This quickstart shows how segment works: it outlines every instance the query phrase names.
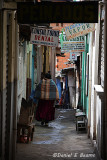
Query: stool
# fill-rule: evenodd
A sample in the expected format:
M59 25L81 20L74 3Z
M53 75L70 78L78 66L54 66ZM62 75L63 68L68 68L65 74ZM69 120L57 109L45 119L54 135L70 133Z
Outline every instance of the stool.
M76 116L76 131L80 131L80 130L84 131L85 130L86 132L87 128L87 123L86 114L84 112L80 111L78 112L77 112L75 116Z
M80 131L86 131L86 125L85 120L81 121L77 121L77 132Z

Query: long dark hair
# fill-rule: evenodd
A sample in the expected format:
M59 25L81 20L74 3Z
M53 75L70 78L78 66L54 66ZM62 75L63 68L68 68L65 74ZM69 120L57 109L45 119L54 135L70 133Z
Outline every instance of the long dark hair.
M51 79L51 74L50 73L46 73L45 76L45 78L50 79Z

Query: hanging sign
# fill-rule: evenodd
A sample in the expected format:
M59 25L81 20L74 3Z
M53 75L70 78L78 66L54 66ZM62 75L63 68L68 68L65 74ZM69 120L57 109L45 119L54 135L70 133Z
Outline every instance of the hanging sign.
M45 23L98 23L98 1L88 1L70 2L52 2L46 1L44 2L35 2L37 3L31 2L17 2L17 19L18 23L24 24L28 24Z
M30 42L31 44L42 45L50 46L57 47L58 45L59 35L59 31L55 30L40 28L32 27L31 30L31 35Z
M64 52L71 52L69 51L74 52L84 52L85 50L85 43L83 42L67 42L63 44L63 48L61 52L63 53Z
M81 36L86 34L95 30L95 24L93 23L83 23L77 24L78 23L71 25L64 28L67 39L69 40L75 37Z
M77 37L72 39L68 41L66 38L66 35L63 35L63 41L61 47L61 51L62 53L67 52L84 52L85 50L85 37L83 36Z

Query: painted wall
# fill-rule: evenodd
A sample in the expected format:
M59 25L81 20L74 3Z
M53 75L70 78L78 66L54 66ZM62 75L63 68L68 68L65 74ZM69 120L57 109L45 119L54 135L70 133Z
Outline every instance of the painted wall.
M37 82L37 53L36 48L38 48L34 45L31 47L33 47L32 50L32 90L34 90L36 86Z
M39 83L41 79L41 75L43 64L43 54L42 56L43 52L43 47L42 46L38 46L37 49L37 83Z
M56 78L56 84L58 89L59 95L59 100L61 98L62 88L61 90L61 85L60 78Z
M55 76L55 71L56 55L56 48L54 47L42 46L38 46L37 49L37 83L39 83L41 79L41 74L42 72L47 73L49 71L50 71L52 79L55 81L56 81Z
M87 84L86 77L87 79L86 75L87 77L87 67L86 67L88 62L87 61L87 54L89 50L89 43L88 45L89 40L89 36L85 36L85 52L82 53L82 72L81 87L81 104L83 107L83 109L86 113L88 118L88 94L86 93L88 93L86 88Z
M65 85L66 95L65 100L66 98L66 104L69 104L69 93L68 80L68 76L65 76Z
M49 47L49 57L50 55L49 62L49 67L50 65L49 70L50 70L52 79L56 82L55 73L56 68L55 70L56 62L56 48L54 47Z

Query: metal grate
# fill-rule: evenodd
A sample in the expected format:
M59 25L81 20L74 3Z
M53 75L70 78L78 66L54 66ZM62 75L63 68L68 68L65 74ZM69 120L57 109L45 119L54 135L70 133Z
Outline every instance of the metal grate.
M6 44L7 48L6 53L7 51L6 56L6 90L5 94L6 92L5 99L5 108L6 106L5 115L5 156L7 153L7 143L9 138L8 137L8 128L7 130L8 126L8 120L7 115L8 117L7 113L8 115L8 64L9 50L9 25L7 25L7 46Z
M101 86L104 87L104 21L102 21L101 24L101 67L100 72L101 82Z

